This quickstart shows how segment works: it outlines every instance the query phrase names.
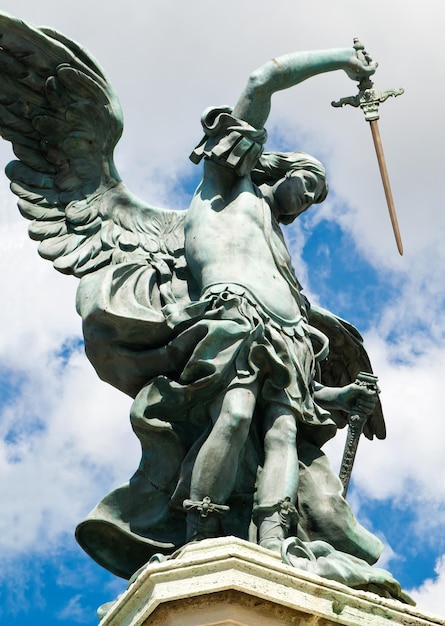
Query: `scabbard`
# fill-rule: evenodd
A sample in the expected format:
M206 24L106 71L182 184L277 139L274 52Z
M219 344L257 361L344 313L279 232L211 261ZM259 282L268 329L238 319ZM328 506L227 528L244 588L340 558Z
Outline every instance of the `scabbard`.
M358 413L350 415L346 442L339 475L340 480L343 486L343 497L346 497L359 442L367 417Z

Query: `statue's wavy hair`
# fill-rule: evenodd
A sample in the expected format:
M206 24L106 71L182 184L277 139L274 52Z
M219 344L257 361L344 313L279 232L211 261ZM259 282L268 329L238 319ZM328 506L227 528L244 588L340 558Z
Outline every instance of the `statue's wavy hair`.
M265 183L269 184L273 184L278 180L286 176L289 172L297 170L306 170L316 175L323 183L322 190L315 199L315 203L320 203L326 198L328 191L328 185L326 179L326 172L322 163L310 155L302 152L264 152L258 161L256 167L251 173L252 181L258 186Z

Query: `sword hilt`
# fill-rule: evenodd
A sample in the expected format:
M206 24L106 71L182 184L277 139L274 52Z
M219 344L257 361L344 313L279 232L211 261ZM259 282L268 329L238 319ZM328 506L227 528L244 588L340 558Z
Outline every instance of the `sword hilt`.
M351 96L341 98L337 101L332 101L331 104L334 107L341 107L345 105L350 105L355 107L359 107L364 111L366 121L379 120L379 107L380 103L385 101L392 96L396 97L405 93L403 88L378 91L373 88L374 83L369 77L365 77L358 83L358 94ZM365 51L364 45L356 38L354 38L353 48L357 51L357 54L363 62L369 64L372 59Z

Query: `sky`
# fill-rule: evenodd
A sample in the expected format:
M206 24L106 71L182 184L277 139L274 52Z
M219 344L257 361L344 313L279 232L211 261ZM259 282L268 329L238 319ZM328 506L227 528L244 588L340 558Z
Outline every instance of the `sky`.
M361 441L348 498L358 518L384 540L386 546L380 565L389 568L424 611L445 616L445 412L442 405L445 363L445 249L442 244L445 216L440 198L445 137L442 78L445 55L442 39L445 8L441 0L425 0L421 3L351 0L277 0L272 7L266 0L226 0L150 1L82 0L70 4L54 0L3 0L1 9L37 25L50 25L85 46L100 61L121 100L126 128L116 151L116 164L122 178L134 193L153 205L186 209L201 171L187 157L201 136L200 114L209 105L235 103L250 72L274 56L297 50L349 47L357 35L380 65L375 76L376 89L405 88L405 95L382 104L380 126L405 252L400 258L392 233L369 129L360 110L331 108L330 101L356 93L356 85L342 72L319 76L274 97L267 126L270 149L305 150L325 163L330 187L329 197L286 230L298 277L310 299L353 323L363 335L380 387L388 434L386 441ZM0 176L0 278L2 289L0 316L0 623L10 626L36 625L97 624L95 609L121 592L126 585L86 557L73 538L75 526L107 491L127 480L139 462L139 445L129 426L130 399L99 380L83 353L81 322L75 311L76 279L59 274L37 254L4 176ZM334 466L338 466L345 435L341 432L327 448ZM0 145L1 164L13 158L8 144Z

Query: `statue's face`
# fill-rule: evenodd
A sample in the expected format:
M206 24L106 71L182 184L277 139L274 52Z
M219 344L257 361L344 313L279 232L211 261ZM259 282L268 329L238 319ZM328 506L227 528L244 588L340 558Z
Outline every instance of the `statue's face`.
M311 172L304 170L295 170L290 172L275 184L273 189L274 205L274 212L278 220L284 224L288 224L305 211L313 204L315 200L323 191L323 183L321 179Z

